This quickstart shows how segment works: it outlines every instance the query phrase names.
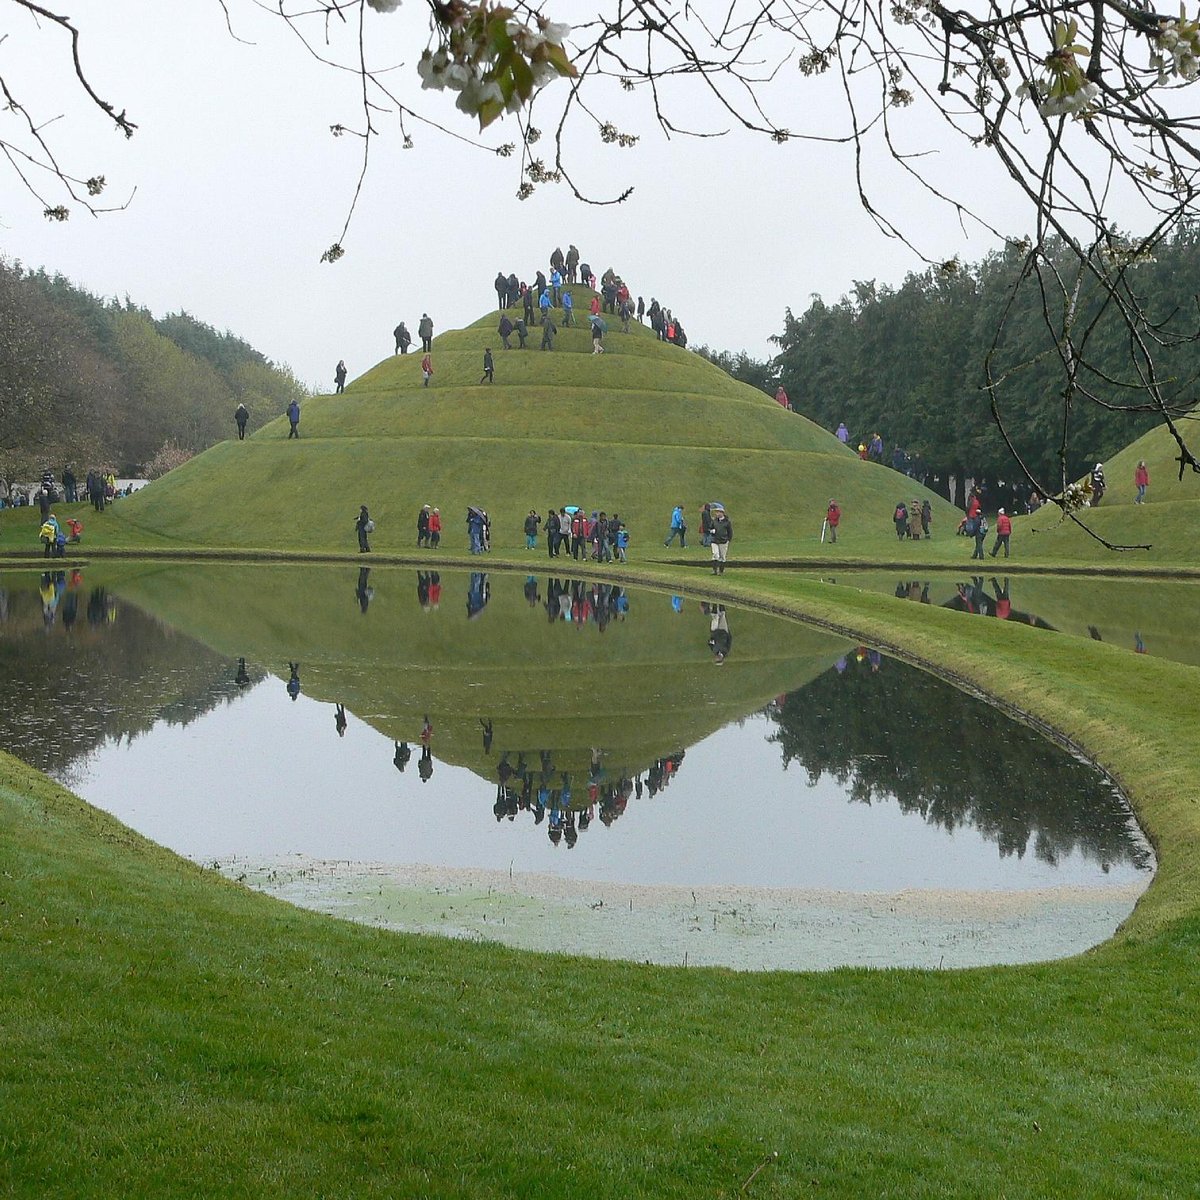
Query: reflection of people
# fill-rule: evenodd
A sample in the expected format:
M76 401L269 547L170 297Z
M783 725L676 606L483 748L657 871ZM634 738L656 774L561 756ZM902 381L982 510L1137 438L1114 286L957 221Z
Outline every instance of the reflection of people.
M294 662L289 662L290 677L286 686L288 695L294 702L300 693L301 687L299 672L299 664Z
M480 614L487 605L490 594L490 586L487 573L482 572L472 572L467 597L467 612L468 618L472 618Z
M367 613L370 601L373 595L373 590L368 583L370 571L369 567L361 567L359 571L356 594L362 615Z
M393 763L400 772L404 771L406 766L410 759L412 751L407 742L396 742Z
M1003 620L1008 620L1011 616L1011 602L1009 593L1010 581L1006 576L1002 587L994 576L991 581L995 596L994 617Z
M249 685L250 681L246 665L246 661L244 657L239 657L237 667L235 674L235 683L239 688L243 688Z
M726 611L723 605L716 605L712 611L708 644L717 665L724 662L731 649L732 638L728 627Z
M348 722L344 706L338 702L335 709L335 726L339 737L344 737Z
M423 742L418 765L418 771L422 783L428 782L433 773L434 766L430 747L428 742Z

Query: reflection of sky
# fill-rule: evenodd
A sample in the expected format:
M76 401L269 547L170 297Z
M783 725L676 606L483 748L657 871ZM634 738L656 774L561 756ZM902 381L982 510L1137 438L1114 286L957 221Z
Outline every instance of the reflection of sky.
M287 697L283 680L272 679L183 727L163 725L130 744L105 744L72 770L75 791L144 834L192 858L205 861L299 853L322 858L536 871L583 879L692 885L719 884L828 888L858 891L944 888L1017 890L1055 885L1118 886L1142 874L1124 863L1105 871L1078 853L1062 854L1053 866L1033 855L1001 857L995 844L965 826L949 833L901 810L893 800L852 805L837 782L825 777L810 789L804 769L782 770L779 748L765 741L773 726L761 716L728 727L690 748L671 786L654 796L630 797L625 813L608 828L595 818L574 849L553 845L528 812L498 824L491 810L496 788L468 770L437 762L431 782L422 785L417 772L419 743L403 775L393 766L393 743L352 713L344 739L336 736L333 705ZM577 803L586 795L586 779L571 779ZM1109 802L1098 780L1098 802Z

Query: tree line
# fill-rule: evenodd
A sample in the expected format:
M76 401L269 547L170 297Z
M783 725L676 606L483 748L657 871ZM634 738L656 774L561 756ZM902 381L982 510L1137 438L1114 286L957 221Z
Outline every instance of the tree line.
M307 394L288 367L277 365L231 332L221 332L182 311L159 318L130 300L102 299L56 275L0 258L0 472L9 479L36 479L47 465L57 472L68 462L84 469L95 465L129 477L164 470L230 435L234 408L241 402L249 409L252 429L282 412L292 398Z
M1064 414L1063 372L1062 295L1051 296L1026 267L1026 246L1015 242L970 266L956 262L908 275L899 287L861 280L835 304L816 296L799 316L787 309L782 332L772 337L780 352L770 360L701 348L699 352L734 376L772 395L782 383L795 410L832 431L844 420L856 445L878 431L884 439L887 462L895 445L920 458L932 473L1018 478L1018 466L992 411L992 400L1017 453L1042 483L1056 491L1062 478L1075 479L1162 420L1144 400L1143 382L1131 360L1129 326L1106 306L1100 288L1081 288L1070 315L1073 340L1086 342L1086 360L1077 360L1081 383L1091 398L1078 397ZM1133 255L1122 266L1127 286L1149 315L1155 374L1175 414L1190 411L1196 404L1200 349L1194 332L1200 295L1200 227L1189 223L1151 254ZM1047 255L1052 270L1056 251L1052 246Z

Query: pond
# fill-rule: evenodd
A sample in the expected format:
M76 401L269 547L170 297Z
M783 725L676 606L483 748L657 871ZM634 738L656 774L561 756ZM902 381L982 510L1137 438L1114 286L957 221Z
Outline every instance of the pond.
M1200 581L1154 578L1078 577L1025 574L1010 576L999 573L975 575L967 572L927 572L915 577L892 571L841 571L822 577L828 582L892 596L916 603L939 606L991 619L1006 620L1114 645L1134 654L1147 654L1191 665L1200 665L1200 629L1193 615L1200 610Z
M123 566L69 572L0 574L0 646L10 702L0 710L0 744L154 840L232 877L297 903L392 928L498 940L519 947L660 962L793 969L847 964L944 966L1033 960L1074 953L1109 936L1150 881L1154 858L1120 796L1100 772L999 711L910 666L797 623L684 597L556 576L331 567Z

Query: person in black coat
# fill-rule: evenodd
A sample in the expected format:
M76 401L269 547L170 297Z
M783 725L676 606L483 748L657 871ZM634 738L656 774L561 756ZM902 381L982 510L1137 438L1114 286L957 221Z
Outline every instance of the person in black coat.
M368 535L374 525L370 518L367 506L363 503L360 507L360 513L356 519L355 526L357 532L359 545L359 552L370 552Z

